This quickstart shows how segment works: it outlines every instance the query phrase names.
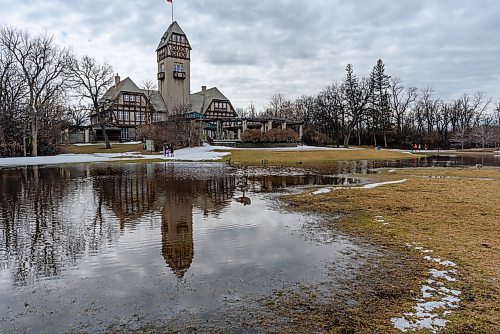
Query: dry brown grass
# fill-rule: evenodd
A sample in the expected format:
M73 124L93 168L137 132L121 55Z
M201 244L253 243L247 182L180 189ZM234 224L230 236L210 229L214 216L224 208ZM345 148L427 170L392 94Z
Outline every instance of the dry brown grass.
M382 245L403 245L408 242L418 242L429 248L433 249L436 256L452 260L458 263L462 277L459 288L464 292L460 310L453 313L448 331L452 333L480 332L489 333L500 332L500 169L462 169L408 169L398 170L395 175L380 175L377 179L409 179L403 184L386 186L370 190L362 189L337 190L331 193L313 197L307 193L289 198L298 209L325 212L345 212L351 213L336 226L353 235L360 236ZM384 216L391 225L385 226L373 220L376 215Z
M231 154L231 162L247 166L256 166L261 165L262 161L266 160L268 166L295 166L299 165L307 167L319 167L337 161L364 160L392 160L417 158L417 155L412 155L394 151L377 150L361 148L363 149L343 150L302 151L257 150L228 150Z
M68 145L63 147L64 153L75 154L84 154L105 153L117 153L138 152L142 152L144 148L142 144L112 144L112 149L106 149L104 144L98 144L94 145L88 145L84 146Z

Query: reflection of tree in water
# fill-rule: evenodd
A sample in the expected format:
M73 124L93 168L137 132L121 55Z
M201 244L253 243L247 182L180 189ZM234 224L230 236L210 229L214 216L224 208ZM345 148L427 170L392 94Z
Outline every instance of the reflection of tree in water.
M95 169L93 173L95 180L93 184L95 191L101 202L111 209L120 222L120 229L124 229L127 223L133 225L137 223L137 219L153 211L156 194L156 184L155 175L151 171L150 165L133 165L131 166L123 166L119 168L115 168L111 167Z
M103 220L93 213L95 204L91 201L92 193L87 183L81 181L81 177L86 177L88 173L85 169L79 168L66 169L60 168L45 168L33 167L20 170L1 170L0 175L1 190L0 195L0 258L3 269L11 268L13 278L15 285L23 285L44 277L52 277L59 276L65 267L75 265L84 252L95 252L106 242L113 239L113 230L111 226L103 224ZM70 217L75 210L75 203L79 204L81 215ZM80 199L82 203L75 202L75 198Z
M115 243L120 236L120 230L131 228L144 221L151 221L149 213L161 213L162 254L166 262L180 278L191 265L194 256L193 235L193 210L198 210L205 215L217 215L230 204L234 192L235 178L218 169L190 169L159 165L132 165L112 167L88 166L83 167L35 168L0 170L0 270L11 270L14 284L24 285L46 277L59 277L66 268L76 265L85 254L97 254L104 246Z

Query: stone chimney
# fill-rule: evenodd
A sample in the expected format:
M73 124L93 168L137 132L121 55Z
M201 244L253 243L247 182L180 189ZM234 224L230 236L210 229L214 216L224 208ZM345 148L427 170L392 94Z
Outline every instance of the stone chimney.
M121 81L119 74L116 74L115 79L115 86L117 86Z
M202 92L205 93L207 89L207 86L202 86Z

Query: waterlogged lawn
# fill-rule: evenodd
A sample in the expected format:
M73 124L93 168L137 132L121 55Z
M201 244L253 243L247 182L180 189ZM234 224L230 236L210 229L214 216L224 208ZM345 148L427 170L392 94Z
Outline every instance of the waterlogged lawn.
M450 303L452 310L445 317L448 333L467 333L471 332L498 333L500 308L500 242L500 168L485 169L465 168L449 169L437 168L392 170L388 173L376 176L381 182L407 179L405 183L382 186L374 189L349 189L335 190L314 196L309 192L287 198L297 210L327 213L342 212L347 215L334 226L352 235L361 237L371 243L393 247L399 252L410 254L415 258L426 260L422 263L408 261L407 271L415 270L415 266L420 266L420 273L407 282L387 281L386 285L404 284L414 288L417 283L422 291L409 290L405 297L398 298L390 307L392 312L380 312L377 318L385 318L387 330L391 330L389 319L403 319L405 314L430 312L441 305L437 297L424 304L429 310L417 305L415 299L424 296L431 296L434 288L438 297L443 295L442 291L460 292L459 296L448 295L447 300L461 300L456 304ZM440 287L448 290L438 290L427 284L436 280L437 275L447 284ZM411 323L411 316L405 318ZM449 263L457 265L452 268Z
M391 151L370 149L360 148L361 149L337 150L298 150L294 151L289 149L279 150L281 149L269 150L226 150L231 153L230 159L232 163L250 166L261 165L263 160L266 160L266 165L273 166L279 165L284 166L292 166L319 167L338 161L367 160L390 160L411 159L418 158L418 155L403 153L396 151Z

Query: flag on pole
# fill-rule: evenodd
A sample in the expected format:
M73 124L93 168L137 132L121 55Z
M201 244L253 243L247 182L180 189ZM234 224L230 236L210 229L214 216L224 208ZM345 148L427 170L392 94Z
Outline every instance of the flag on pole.
M167 0L167 3L170 3L172 6L172 22L174 22L174 9L173 0Z

